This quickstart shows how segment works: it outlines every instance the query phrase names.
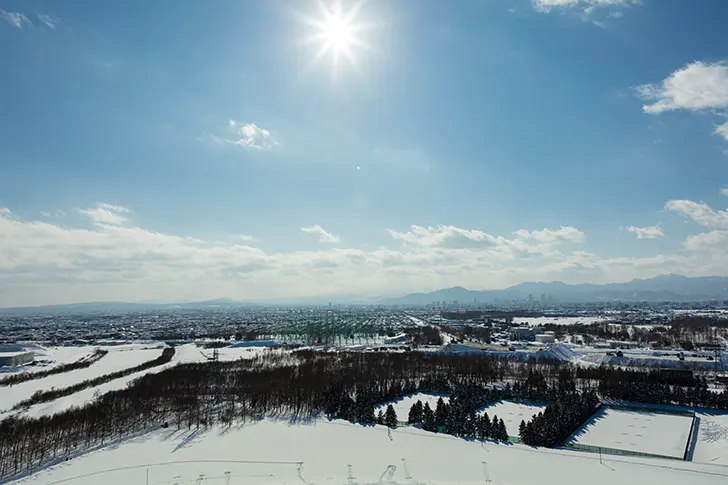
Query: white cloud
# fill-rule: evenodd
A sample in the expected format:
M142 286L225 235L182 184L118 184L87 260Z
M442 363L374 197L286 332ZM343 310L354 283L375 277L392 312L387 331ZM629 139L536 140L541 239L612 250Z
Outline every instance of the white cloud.
M254 236L250 235L241 235L239 236L240 240L248 242L253 241L255 240Z
M644 111L651 114L657 114L668 111L682 109L694 111L728 108L728 65L724 63L714 63L694 62L674 72L659 84L648 84L636 87L637 91L642 99L653 102L642 107Z
M494 236L479 230L463 229L449 225L424 227L413 224L410 231L406 232L388 231L394 239L399 240L410 246L428 248L439 248L445 250L461 249L466 250L477 250L483 256L493 260L504 261L520 258L531 258L541 256L552 256L560 254L555 248L565 242L579 243L584 241L584 234L576 228L563 226L554 230L545 229L537 231L520 230L515 232L512 238L507 238L500 236Z
M319 242L329 244L338 244L340 241L340 237L329 232L324 229L319 225L314 225L312 226L302 227L301 230L306 233L319 235Z
M12 213L9 208L4 207L0 207L0 217L6 216L10 216Z
M55 30L58 19L52 17L48 15L37 12L36 11L36 15L41 22L49 28L53 30Z
M428 247L442 246L453 247L475 247L482 246L489 247L499 244L499 239L486 233L476 230L461 229L454 226L446 226L424 227L412 224L410 232L398 232L391 230L387 230L393 238L409 244Z
M714 228L728 228L728 211L718 210L713 210L709 205L688 200L669 200L665 206L665 210L680 213L691 219L697 223L704 226Z
M233 120L229 120L228 124L230 128L235 130L236 137L228 142L243 147L261 150L271 149L279 145L278 142L269 130L261 127L254 123L250 123L242 124Z
M728 196L728 185L726 186L720 190L720 193L723 195Z
M666 236L660 226L639 227L633 226L629 226L626 230L635 234L638 239L653 239Z
M717 126L715 130L715 134L717 134L721 136L728 141L728 122L724 123L724 124Z
M0 17L15 27L21 29L28 26L32 26L33 24L25 14L18 12L10 12L0 9Z
M694 235L688 236L684 244L685 248L692 251L716 251L725 253L728 249L728 231L722 230L717 230L709 232Z
M606 258L581 250L568 250L569 244L583 241L585 237L580 230L568 226L534 231L519 230L505 237L453 226L414 227L393 241L408 242L405 246L365 249L331 246L309 251L268 252L252 245L245 234L225 242L161 233L140 227L131 220L131 213L123 206L99 204L83 213L95 223L86 229L12 217L9 209L0 210L0 307L78 301L129 300L198 300L223 296L241 299L281 298L339 294L381 295L420 291L458 285L474 288L500 288L526 281L563 281L569 283L626 281L636 277L648 277L666 273L678 273L690 275L728 274L728 246L725 241L727 231L714 231L687 239L680 254L660 254L645 258L618 257ZM303 229L324 242L339 241L337 237L317 225Z
M87 216L91 219L94 224L101 225L119 226L125 223L129 220L119 214L130 212L129 209L124 207L105 203L98 203L96 207L87 209L80 209L78 212Z
M588 14L590 9L601 7L621 7L640 4L641 0L532 0L533 8L537 11L547 13L555 9L571 8L576 7L583 7Z

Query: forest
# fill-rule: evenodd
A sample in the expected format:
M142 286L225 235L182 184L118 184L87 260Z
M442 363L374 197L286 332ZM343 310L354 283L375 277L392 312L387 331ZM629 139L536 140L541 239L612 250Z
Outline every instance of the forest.
M365 424L380 422L393 426L411 416L392 416L388 409L381 417L375 416L374 406L413 392L435 392L450 395L450 404L428 410L426 405L412 416L413 423L428 429L465 437L505 440L500 417L474 418L477 409L501 399L541 402L552 406L548 416L524 424L524 441L543 446L558 444L576 426L581 424L588 409L594 409L596 398L620 398L636 386L670 390L670 394L656 392L650 399L672 399L681 392L685 404L728 409L728 392L704 394L702 379L686 380L686 376L600 368L586 371L569 364L542 361L514 362L477 354L464 356L418 352L394 353L319 352L311 350L299 350L294 352L270 352L245 360L182 364L140 377L127 388L107 393L83 407L40 418L12 416L0 422L0 478L6 478L77 452L156 427L197 428L218 425L226 426L271 416L291 420L312 419L323 415ZM555 420L559 426L548 425Z

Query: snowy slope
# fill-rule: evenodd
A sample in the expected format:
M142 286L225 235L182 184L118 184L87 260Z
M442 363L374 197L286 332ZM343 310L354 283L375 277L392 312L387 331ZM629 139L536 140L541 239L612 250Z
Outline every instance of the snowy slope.
M0 379L6 375L15 374L24 372L33 373L48 370L63 364L69 364L77 361L92 354L94 348L86 346L81 346L45 347L38 345L33 345L26 348L34 353L36 364L32 365L5 367L0 367Z
M85 485L170 484L229 485L282 484L413 484L455 485L492 483L496 485L644 485L649 484L672 485L715 485L728 483L728 468L688 462L606 456L602 465L597 454L537 449L524 446L474 442L409 428L395 429L390 433L382 426L365 427L344 422L320 420L311 425L291 425L287 422L264 421L238 428L180 432L161 430L101 449L59 464L13 483Z
M10 387L4 387L0 389L0 412L8 410L20 402L28 398L38 391L45 391L55 388L63 388L90 379L138 365L142 363L160 357L162 345L156 346L149 345L145 346L134 345L132 346L104 347L109 351L107 355L87 368L75 370L21 383Z

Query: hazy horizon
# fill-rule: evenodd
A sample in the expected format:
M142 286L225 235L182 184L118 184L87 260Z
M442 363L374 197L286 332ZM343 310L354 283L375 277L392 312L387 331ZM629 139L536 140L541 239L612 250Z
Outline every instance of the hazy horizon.
M604 284L667 274L728 276L728 56L725 46L726 1L670 2L643 0L343 1L336 0L183 2L168 0L89 3L76 1L8 0L0 6L0 87L6 95L0 130L0 308L101 301L277 300L340 294L379 297L453 287L496 289L534 281Z

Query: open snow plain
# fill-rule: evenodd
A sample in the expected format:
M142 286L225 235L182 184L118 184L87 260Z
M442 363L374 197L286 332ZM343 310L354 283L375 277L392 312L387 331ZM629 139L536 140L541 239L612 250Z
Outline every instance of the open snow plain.
M687 446L693 418L686 416L660 413L648 411L633 411L604 407L596 413L571 437L570 442L574 444L585 445L666 456L682 459Z
M614 485L641 485L657 483L661 485L714 485L728 483L728 467L688 462L605 456L601 464L598 455L562 450L537 449L525 446L472 441L410 428L390 430L382 426L361 426L342 421L320 420L292 425L287 422L265 420L228 429L217 427L204 431L160 429L90 452L9 483L18 484L68 485L189 484L203 485L308 484L356 485L371 484L418 484L455 485L492 483L499 485Z
M693 457L693 461L704 463L713 463L728 466L728 413L719 413L697 412L698 423L698 430Z

